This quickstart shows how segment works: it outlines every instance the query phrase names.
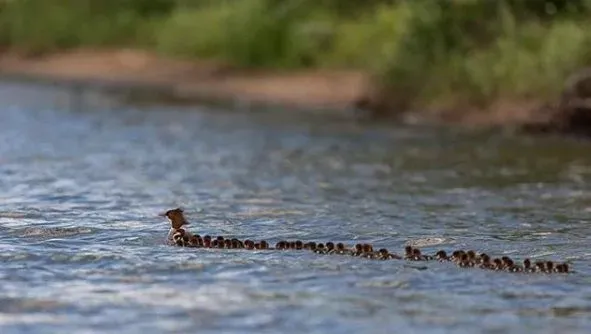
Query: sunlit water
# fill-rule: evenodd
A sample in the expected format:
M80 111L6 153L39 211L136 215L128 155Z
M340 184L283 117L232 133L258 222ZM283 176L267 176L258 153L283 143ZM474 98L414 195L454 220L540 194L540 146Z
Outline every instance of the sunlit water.
M409 128L355 123L341 120L186 108L96 108L74 112L53 102L53 93L5 85L0 87L0 333L78 333L101 332L119 333L242 332L362 333L465 332L516 333L591 332L591 279L589 221L591 214L591 144L556 138L535 138L469 133L430 128ZM527 275L458 268L450 263L381 261L298 252L179 249L162 243L169 227L157 213L178 206L184 207L194 232L277 241L282 238L322 241L370 242L400 253L407 243L419 244L428 253L459 248L482 250L492 255L567 260L576 272L569 275Z

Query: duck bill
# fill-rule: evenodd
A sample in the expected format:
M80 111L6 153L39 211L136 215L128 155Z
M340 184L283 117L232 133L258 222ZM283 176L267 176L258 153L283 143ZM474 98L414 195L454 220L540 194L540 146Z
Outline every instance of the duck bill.
M163 213L158 213L158 216L161 217L166 217L166 212L161 212Z

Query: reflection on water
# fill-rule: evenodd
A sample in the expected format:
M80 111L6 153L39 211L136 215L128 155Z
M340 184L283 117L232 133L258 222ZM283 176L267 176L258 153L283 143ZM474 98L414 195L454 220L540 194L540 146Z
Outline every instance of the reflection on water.
M5 85L0 87L0 168L0 325L2 333L95 331L121 333L202 332L262 332L351 333L468 332L588 332L591 328L591 301L588 222L591 215L591 144L562 139L517 137L434 128L410 128L331 121L319 117L207 110L104 108L75 112L50 102L55 93ZM261 252L179 249L162 245L168 227L156 213L182 205L192 222L192 230L245 238L262 237L274 243L280 238L371 243L400 252L406 244L417 245L432 253L438 249L471 248L498 255L569 260L577 272L570 275L520 275L457 268L449 264L378 261L295 252Z

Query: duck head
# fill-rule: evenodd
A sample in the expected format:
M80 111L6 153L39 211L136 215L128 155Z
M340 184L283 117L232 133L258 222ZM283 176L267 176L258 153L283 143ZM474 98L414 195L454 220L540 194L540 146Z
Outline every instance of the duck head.
M176 209L169 210L165 212L160 214L160 216L168 218L171 224L172 228L176 230L181 228L184 226L189 224L184 215L184 211L180 208L176 208Z

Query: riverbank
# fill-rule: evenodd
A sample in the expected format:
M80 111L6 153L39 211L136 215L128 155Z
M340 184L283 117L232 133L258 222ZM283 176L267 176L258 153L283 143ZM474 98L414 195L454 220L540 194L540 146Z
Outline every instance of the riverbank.
M388 99L377 100L371 74L357 71L301 70L295 71L259 70L243 70L219 62L203 61L175 60L144 51L125 49L116 50L78 49L32 56L11 52L0 54L0 80L18 80L23 78L29 82L43 82L73 87L81 85L118 94L140 96L143 101L173 103L204 103L217 102L314 110L329 110L333 111L359 109L369 117L381 117L388 113L380 113L381 103ZM481 127L502 126L518 127L523 125L547 123L551 117L550 113L542 111L542 100L531 99L527 100L500 100L478 110L469 105L463 110L429 108L403 113L409 118L426 122L447 123Z

